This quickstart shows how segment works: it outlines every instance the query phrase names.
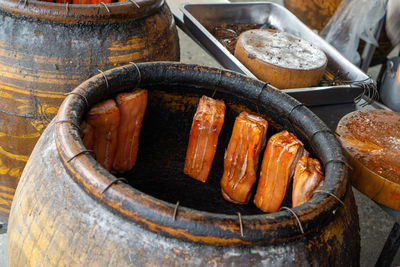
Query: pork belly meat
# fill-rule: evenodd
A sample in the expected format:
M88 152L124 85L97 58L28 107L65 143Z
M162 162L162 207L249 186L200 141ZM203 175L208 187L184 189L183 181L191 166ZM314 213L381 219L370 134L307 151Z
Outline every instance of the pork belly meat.
M257 207L265 212L274 212L278 211L285 196L290 180L293 175L296 164L303 153L303 145L301 141L297 139L295 135L285 130L274 135L269 139L262 163L259 182L254 200L254 202Z
M120 113L120 121L118 129L118 136L117 149L114 162L112 168L114 172L120 173L128 171L135 165L139 146L139 136L147 104L148 95L147 90L138 89L132 92L128 92L120 93L115 97L118 104Z
M259 155L266 142L266 133L268 125L268 122L262 118L254 115L251 115L246 112L242 112L236 119L233 129L231 138L225 153L224 162L224 172L220 182L222 194L225 199L231 202L239 204L245 204L249 201L251 189L256 180L256 175Z
M88 113L86 117L86 122L92 127L93 131L92 148L96 156L96 160L106 169L110 171L113 164L116 150L117 146L117 135L120 118L120 113L118 108L114 100L110 99L93 106ZM88 140L89 144L91 142Z
M314 191L322 186L324 180L324 176L322 170L320 162L316 159L310 158L306 156L302 156L298 162L296 166L293 181L292 202L292 206L295 207L300 205L306 202L311 198Z
M206 96L202 96L199 102L196 113L195 113L190 133L189 142L187 150L184 169L184 173L195 179L196 179L202 182L206 182L211 168L217 146L219 135L224 122L225 112L225 103L221 100L215 100Z

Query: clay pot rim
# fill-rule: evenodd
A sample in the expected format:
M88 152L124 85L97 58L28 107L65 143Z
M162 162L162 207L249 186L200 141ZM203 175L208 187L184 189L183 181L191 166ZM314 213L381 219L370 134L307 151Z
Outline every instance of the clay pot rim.
M50 22L68 23L88 21L95 22L104 22L130 20L139 19L150 15L155 12L164 4L165 0L134 0L135 3L139 5L139 9L134 3L129 1L105 4L88 5L54 3L34 0L27 0L26 4L23 0L0 0L0 9L16 16L24 16Z
M83 190L96 200L102 203L113 212L139 224L149 230L190 241L216 245L248 244L282 242L301 236L299 225L291 212L286 210L270 214L252 215L243 215L242 219L245 235L241 237L238 215L229 215L200 211L180 206L175 221L173 217L175 205L155 198L122 183L115 183L103 193L103 190L117 178L100 166L85 150L77 127L88 108L108 96L124 90L130 89L134 86L146 88L146 85L179 84L215 87L227 90L237 97L243 96L253 101L259 101L259 105L268 105L274 102L280 105L276 107L280 112L288 113L293 125L302 121L307 123L307 127L299 129L311 136L310 143L323 162L330 162L329 166L324 166L326 179L322 189L343 199L348 188L347 169L343 162L345 158L338 142L327 126L307 108L288 95L261 82L238 73L215 68L178 63L159 62L127 65L106 71L89 79L76 88L64 101L60 107L55 124L55 140L59 155L65 167L73 179L80 185ZM334 216L336 210L341 205L335 198L325 194L315 194L309 202L292 209L300 219L305 234L315 231L320 225ZM312 130L313 135L307 133Z

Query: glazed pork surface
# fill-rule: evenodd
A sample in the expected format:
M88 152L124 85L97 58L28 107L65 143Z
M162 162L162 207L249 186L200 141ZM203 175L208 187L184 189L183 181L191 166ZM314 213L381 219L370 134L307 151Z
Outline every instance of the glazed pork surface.
M324 180L324 176L320 162L316 159L311 158L307 156L302 156L298 162L296 166L293 180L292 201L292 206L295 207L300 205L306 202L311 198L314 191L322 186Z
M118 140L116 153L112 168L114 172L120 173L128 171L135 165L139 146L139 136L147 104L148 94L147 90L139 89L132 92L126 92L120 93L116 96L116 100L119 107L120 117L120 121L118 129Z
M195 179L196 179L202 182L206 182L211 168L217 146L219 135L224 122L225 112L225 105L223 101L214 99L203 95L200 99L197 109L193 119L186 156L184 168L184 173Z
M269 213L278 211L285 196L288 186L293 175L296 164L303 153L303 144L295 135L285 130L274 135L269 140L264 155L262 163L259 182L254 200L254 204L260 209Z
M268 122L262 118L254 115L251 115L246 112L242 112L236 119L233 129L231 138L224 156L224 170L222 178L220 182L222 194L225 199L231 202L241 204L245 204L249 201L251 189L256 180L256 175L258 164L259 154L265 145Z
M120 113L118 108L114 100L108 99L93 106L88 113L86 117L86 121L93 129L92 137L93 141L87 140L88 143L92 143L92 149L96 156L96 160L106 169L110 171L113 164L117 146L117 142L118 128L120 120Z

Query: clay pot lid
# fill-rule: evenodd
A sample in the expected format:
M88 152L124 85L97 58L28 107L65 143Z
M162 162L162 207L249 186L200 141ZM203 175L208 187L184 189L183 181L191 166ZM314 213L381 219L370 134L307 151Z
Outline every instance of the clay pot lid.
M0 9L16 16L22 16L34 18L47 21L63 23L68 23L88 21L95 22L108 22L128 20L139 19L150 15L160 8L164 4L164 0L136 0L105 4L92 4L84 5L55 3L42 1L28 0L26 2L19 0L0 0Z

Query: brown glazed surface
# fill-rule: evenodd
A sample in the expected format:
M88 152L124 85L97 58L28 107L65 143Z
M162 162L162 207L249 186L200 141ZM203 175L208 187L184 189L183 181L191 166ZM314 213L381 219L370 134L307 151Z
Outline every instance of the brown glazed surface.
M400 126L399 115L391 111L377 110L369 110L367 111L356 111L348 114L342 118L338 124L336 131L340 136L339 138L346 154L352 167L350 174L352 185L370 198L379 203L396 210L400 210L400 169L399 155L400 151L400 139L399 132Z
M133 61L138 62L164 60L179 60L179 44L175 24L169 9L163 1L149 0L135 1L140 5L139 9L130 2L109 4L110 14L105 10L104 6L68 6L68 13L65 5L38 1L30 1L25 5L17 0L0 0L0 92L0 222L7 219L12 199L21 173L35 144L43 130L55 115L66 94L83 81L96 74L101 70L106 70Z
M367 111L358 111L348 114L344 117L340 121L336 131L340 136L340 140L343 146L351 156L358 160L368 168L374 172L400 185L400 116L394 112L383 110L369 110Z
M130 65L105 72L109 87L102 75L98 75L80 85L74 92L84 95L90 106L121 91L131 90L135 84L149 91L149 105L143 125L136 172L126 176L135 187L122 183L115 184L103 193L108 184L116 178L102 168L90 155L85 153L73 158L84 148L77 129L73 125L81 120L88 108L82 98L72 94L63 102L56 119L45 131L35 149L24 172L13 204L8 228L7 259L10 266L42 264L126 266L133 263L138 265L209 266L221 264L249 265L300 266L316 265L325 266L359 266L359 235L358 218L352 192L347 179L347 170L343 164L334 160L344 160L339 144L318 118L295 100L269 86L260 93L263 83L232 72L192 65L161 63L138 64L139 74L135 66ZM336 195L344 201L343 207L331 195L317 194L307 203L293 209L299 217L304 231L302 235L297 221L289 211L267 214L259 213L242 216L244 232L242 237L237 214L224 211L212 212L191 207L190 199L198 196L192 192L181 203L174 221L173 216L176 202L171 199L177 194L184 196L179 188L181 181L187 181L184 187L204 192L221 190L212 181L219 182L218 168L212 169L207 183L203 184L186 176L182 172L186 146L181 146L189 132L193 114L199 99L203 94L212 94L216 87L216 98L224 100L227 106L227 119L231 120L242 110L256 111L255 102L259 100L260 115L271 121L270 125L279 129L279 124L291 127L288 121L282 114L287 113L300 138L308 143L310 152L317 154L325 164L326 180L323 189ZM222 129L222 146L217 149L216 158L221 158L229 131ZM174 186L161 189L169 196L155 194L154 190L165 182ZM141 187L138 180L151 183L149 187ZM176 171L167 168L178 161ZM173 136L175 125L182 127ZM165 134L169 137L168 141L159 137Z

